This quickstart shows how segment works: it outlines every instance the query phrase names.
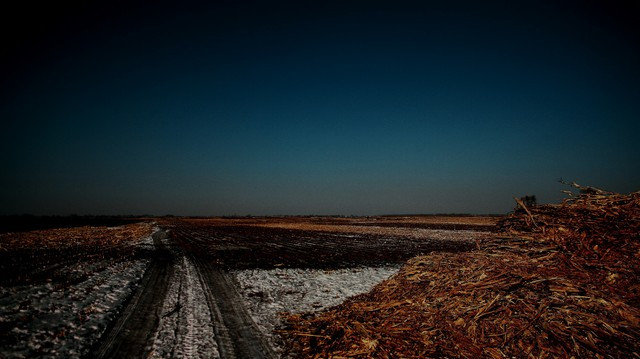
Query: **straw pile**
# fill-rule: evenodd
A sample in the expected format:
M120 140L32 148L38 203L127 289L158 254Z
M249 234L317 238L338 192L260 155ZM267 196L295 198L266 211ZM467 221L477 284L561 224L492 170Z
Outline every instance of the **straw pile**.
M640 237L640 192L622 195L573 184L584 193L569 198L560 204L527 207L519 200L519 209L499 223L504 235L480 242L479 250L469 253L435 253L413 259L395 276L365 295L356 297L333 309L315 315L294 315L288 317L288 326L284 332L290 341L289 356L308 358L400 358L448 357L453 358L544 358L548 357L613 358L640 357Z

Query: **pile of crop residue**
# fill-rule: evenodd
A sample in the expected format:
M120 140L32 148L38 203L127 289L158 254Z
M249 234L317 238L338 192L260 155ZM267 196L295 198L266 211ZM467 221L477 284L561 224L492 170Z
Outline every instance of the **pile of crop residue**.
M370 293L356 297L328 311L312 315L291 315L285 333L290 341L289 354L295 357L417 358L432 357L467 358L544 357L619 358L640 357L640 192L622 195L574 185L584 191L560 204L527 207L519 200L520 208L499 223L504 234L479 243L479 250L465 253L436 253L412 259L396 276L374 288Z

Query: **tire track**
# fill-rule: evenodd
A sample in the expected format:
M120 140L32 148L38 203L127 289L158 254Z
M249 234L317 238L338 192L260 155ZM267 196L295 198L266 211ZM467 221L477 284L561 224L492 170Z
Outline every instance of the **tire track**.
M174 264L174 273L162 309L163 314L155 336L153 350L148 358L220 358L214 334L214 329L207 301L200 281L195 268L184 252L173 246L169 246L177 259Z
M237 285L231 275L219 268L196 256L192 256L191 260L195 267L202 285L205 290L205 294L210 310L219 352L223 359L247 358L264 359L278 358L273 350L258 328L242 303L242 299L236 289Z
M121 314L106 330L99 343L95 345L86 357L91 358L140 358L148 356L152 348L155 333L161 317L163 304L172 274L174 256L163 244L162 239L167 237L165 231L158 231L153 234L153 240L155 249L149 266L144 275L138 288L126 305Z

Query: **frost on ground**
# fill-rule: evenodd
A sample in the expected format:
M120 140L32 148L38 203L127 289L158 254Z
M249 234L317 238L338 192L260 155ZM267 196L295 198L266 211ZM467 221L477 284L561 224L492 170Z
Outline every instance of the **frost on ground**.
M121 262L107 267L101 271L93 273L84 281L65 287L52 284L32 285L9 287L0 287L0 326L3 330L0 346L0 357L7 358L45 357L55 357L78 358L85 354L106 328L107 324L118 315L118 310L131 294L142 277L149 260L138 260L131 262Z
M211 321L211 316L202 287L193 264L182 254L174 265L174 274L162 310L163 315L160 322L153 349L150 358L220 358L213 332L213 325Z
M124 260L109 258L67 263L63 260L64 265L47 272L53 277L68 278L66 282L51 280L47 283L9 286L0 286L0 358L54 357L79 358L85 355L104 332L111 321L117 318L126 301L138 286L150 261L146 259ZM133 240L134 232L127 245L132 247L132 253L137 249L153 248L153 244L151 236ZM130 229L117 227L101 229L96 234L102 242L110 240L107 232L114 231L114 236L120 238L117 234ZM91 227L79 229L72 229L70 236L79 231L91 242ZM59 229L57 240L66 243L65 232ZM142 224L136 227L141 234L148 224ZM47 239L40 235L39 240Z
M388 266L386 267L362 267L334 270L300 269L242 270L233 272L238 284L238 288L253 319L270 342L275 351L282 353L282 341L274 332L282 323L280 316L282 312L296 313L320 311L339 304L349 297L368 292L377 284L393 275L399 270L400 266Z

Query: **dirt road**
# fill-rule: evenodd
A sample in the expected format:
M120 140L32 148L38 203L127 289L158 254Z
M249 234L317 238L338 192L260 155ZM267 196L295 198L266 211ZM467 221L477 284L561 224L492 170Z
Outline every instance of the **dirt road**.
M217 343L221 358L276 358L275 354L243 305L232 278L228 273L217 266L212 265L202 258L194 257L193 260L203 287L212 318Z
M214 332L210 335L215 337L219 356L224 359L245 358L275 358L275 355L244 307L233 279L221 267L194 251L187 253L179 248L171 249L165 231L158 231L153 235L154 249L151 262L142 280L138 289L129 301L118 319L112 323L100 340L86 357L91 358L126 358L149 357L154 351L154 343L163 320L172 315L174 311L192 312L194 308L184 308L188 303L178 301L174 310L164 313L162 311L168 288L172 280L176 280L173 272L174 262L185 259L193 265L199 286L196 290L203 291ZM193 346L197 344L183 341L177 344L184 346ZM172 348L166 352L174 353L181 348Z

